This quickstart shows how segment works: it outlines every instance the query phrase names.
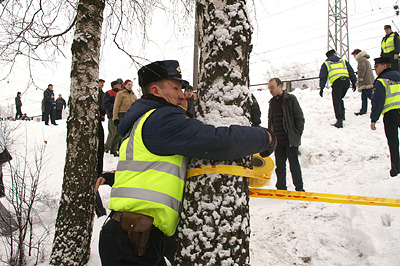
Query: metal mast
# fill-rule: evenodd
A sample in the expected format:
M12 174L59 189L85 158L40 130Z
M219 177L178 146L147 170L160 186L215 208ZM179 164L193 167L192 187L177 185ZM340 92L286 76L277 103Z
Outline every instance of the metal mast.
M349 60L349 43L348 28L347 5L347 0L328 0L329 4L328 5L328 50L335 49L338 55L346 60Z

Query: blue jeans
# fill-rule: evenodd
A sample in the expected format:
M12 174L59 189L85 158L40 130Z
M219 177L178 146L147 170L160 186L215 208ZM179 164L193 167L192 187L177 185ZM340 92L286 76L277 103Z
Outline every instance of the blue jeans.
M287 190L286 181L286 161L289 160L290 167L293 183L297 192L303 190L303 185L301 168L299 163L298 156L298 147L276 147L275 152L276 169L275 170L277 178L276 188L280 190Z
M99 250L102 266L167 266L163 255L165 246L164 239L164 235L160 230L156 229L151 230L151 231L145 256L137 256L135 253L134 247L124 231L120 227L117 221L110 219L103 225L100 233L99 246Z
M372 95L372 88L370 89L366 89L362 90L361 98L362 100L362 107L360 111L360 113L364 114L367 113L368 99L370 99L371 101Z

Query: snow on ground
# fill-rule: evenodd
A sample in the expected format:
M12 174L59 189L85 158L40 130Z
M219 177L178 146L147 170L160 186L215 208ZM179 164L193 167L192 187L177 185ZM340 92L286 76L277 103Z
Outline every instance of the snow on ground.
M251 241L250 250L252 266L279 265L399 265L400 257L400 208L383 207L269 199L251 198L250 204L251 220ZM324 97L320 98L317 90L297 90L293 92L298 99L303 110L306 122L300 150L300 155L305 190L309 192L317 192L375 197L400 198L400 177L391 178L389 174L390 166L389 154L381 118L376 131L371 131L369 127L369 114L357 118L353 113L360 110L360 93L349 90L345 99L346 117L343 130L330 126L335 122L330 91L326 89ZM44 172L43 188L53 200L58 200L60 195L65 155L66 123L63 119L58 126L45 127L43 123L22 121L12 122L21 124L15 131L16 142L12 148L12 152L23 154L25 150L29 151L29 157L33 158L34 147L46 146L46 166ZM92 242L92 254L88 266L100 265L97 245L100 229L106 217L95 218ZM262 125L267 126L268 101L271 97L268 90L253 92L260 105L262 113ZM58 208L43 208L42 216L47 225L53 228ZM106 153L104 170L114 169L118 159ZM104 185L100 190L104 205L108 204L110 188ZM276 178L274 173L270 182L265 188L274 189ZM47 256L51 251L51 242L54 236L48 235ZM290 175L288 171L288 189L294 190ZM6 186L9 181L8 170L4 169ZM4 247L0 245L0 254L4 254ZM2 203L6 205L5 199L0 199ZM48 259L41 266L48 265ZM105 121L104 126L107 133L107 125Z

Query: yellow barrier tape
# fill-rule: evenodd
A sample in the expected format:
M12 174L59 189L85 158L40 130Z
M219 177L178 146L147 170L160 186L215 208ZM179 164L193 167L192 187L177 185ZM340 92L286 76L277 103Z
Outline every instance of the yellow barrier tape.
M400 207L400 199L384 198L377 197L355 196L349 195L331 194L325 193L305 192L289 191L283 190L263 189L249 188L249 197L267 198L271 198L287 200L316 201L315 202L339 203L346 204L369 205L377 206Z
M335 194L308 192L287 191L285 190L263 189L253 188L249 187L249 196L259 198L271 198L287 200L295 200L334 203L351 204L363 205L384 206L391 207L400 207L400 199L374 197L358 196ZM247 177L265 180L269 180L271 178L269 174L257 172L257 171L245 167L232 165L210 165L193 169L187 171L187 178L200 175L209 174L223 174Z
M224 174L231 175L240 176L259 179L265 180L271 178L270 175L263 173L258 172L254 170L242 166L230 165L208 165L206 166L205 166L193 169L187 171L187 175L186 178L189 178L195 176L207 174Z

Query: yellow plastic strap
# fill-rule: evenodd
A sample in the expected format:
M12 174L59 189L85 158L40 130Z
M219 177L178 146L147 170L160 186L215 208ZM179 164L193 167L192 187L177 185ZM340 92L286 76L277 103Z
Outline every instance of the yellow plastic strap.
M193 169L187 171L187 174L186 178L189 178L195 176L207 174L224 174L231 175L240 176L259 179L266 180L272 178L267 174L261 173L251 169L245 167L233 165L209 165L205 166Z
M384 198L377 197L355 196L349 195L331 194L325 193L303 192L281 190L249 188L249 197L266 198L271 198L287 200L316 201L317 202L338 203L347 204L370 205L377 206L400 207L400 199Z

